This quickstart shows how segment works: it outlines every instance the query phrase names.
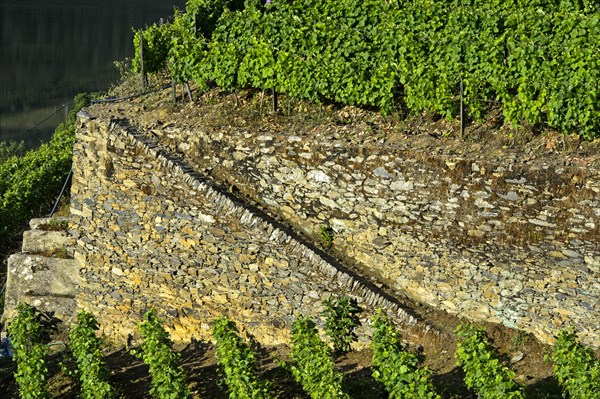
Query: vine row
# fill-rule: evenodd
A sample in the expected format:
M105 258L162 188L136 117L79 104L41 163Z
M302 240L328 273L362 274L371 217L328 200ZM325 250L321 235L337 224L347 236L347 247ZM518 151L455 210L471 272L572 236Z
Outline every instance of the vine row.
M221 1L189 0L185 13L177 12L171 24L149 26L143 33L149 47L143 51L150 71L166 64L176 82L196 81L202 89L212 82L229 91L247 87L270 89L315 102L334 101L344 104L380 107L382 112L390 112L402 105L414 112L432 111L450 119L457 116L462 86L465 108L476 119L481 119L492 107L501 106L506 120L515 125L524 122L534 124L543 123L564 133L576 132L588 140L600 136L600 6L596 1L520 0L455 0L448 2L432 0L400 0L395 2L374 0L275 0L263 5L261 1Z
M440 395L431 380L431 371L422 365L423 357L420 353L414 353L401 343L401 336L388 317L379 309L372 320L372 377L383 385L391 398L440 399ZM524 387L515 382L515 373L502 363L498 351L491 343L484 329L468 325L457 327L458 346L455 355L457 365L464 370L466 386L482 399L525 399ZM284 364L310 397L317 399L350 398L343 385L343 374L337 369L331 348L320 338L314 322L306 317L298 317L292 326L291 349L291 361ZM21 398L48 399L48 345L40 314L32 306L21 304L16 317L7 325L17 365L15 376ZM260 378L256 352L240 337L233 321L221 316L213 324L217 361L224 373L229 398L275 398L272 384ZM173 351L173 344L156 311L150 310L139 325L142 341L140 347L130 351L148 365L150 377L150 394L157 398L191 398L186 374L180 364L179 354ZM600 360L595 357L593 350L580 344L574 330L565 330L558 336L556 344L546 360L554 362L554 371L564 394L573 399L595 399L600 389ZM107 399L117 397L116 392L107 381L107 371L102 359L101 349L102 341L96 334L99 326L94 316L82 311L77 317L78 323L71 329L69 346L77 366L76 372L68 375L79 377L80 385L80 396L84 398ZM345 325L344 317L329 318L330 323Z
M0 247L11 239L27 221L39 213L41 209L50 209L62 187L71 167L72 161L72 152L75 135L75 115L83 107L89 104L91 97L87 94L81 94L75 97L75 107L69 114L67 122L59 125L56 129L50 141L33 150L25 151L22 145L0 146L0 153L5 152L0 159Z

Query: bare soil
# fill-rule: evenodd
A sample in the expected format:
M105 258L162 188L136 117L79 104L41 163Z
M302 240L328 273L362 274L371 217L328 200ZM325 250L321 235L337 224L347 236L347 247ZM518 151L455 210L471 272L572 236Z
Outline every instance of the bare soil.
M151 129L158 126L173 125L182 128L200 128L206 131L220 131L233 128L250 129L275 135L308 135L322 139L345 140L349 143L360 144L368 149L395 148L427 149L437 154L458 157L478 158L506 163L544 163L548 165L600 166L600 138L593 141L581 140L577 134L563 135L543 124L514 126L505 123L500 108L490 108L485 120L474 121L466 117L462 134L460 119L446 120L432 113L411 114L401 109L389 115L383 115L376 110L336 104L314 104L278 95L278 112L272 112L272 96L257 90L244 90L234 95L215 89L202 93L196 93L193 89L194 102L179 96L177 104L173 103L171 89L164 89L150 94L125 101L111 103L95 108L94 112L108 112L115 117L119 116L130 117L133 122L143 127Z

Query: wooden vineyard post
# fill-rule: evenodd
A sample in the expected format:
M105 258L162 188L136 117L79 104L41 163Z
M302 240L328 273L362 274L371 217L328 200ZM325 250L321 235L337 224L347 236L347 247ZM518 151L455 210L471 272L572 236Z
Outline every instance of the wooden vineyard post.
M198 38L197 31L197 15L195 12L193 15L193 29L194 37L197 38Z
M144 65L143 51L144 45L143 32L144 31L140 30L140 42L139 49L140 61L141 83L141 88L142 92L146 90L146 87L148 83L146 71L145 72Z
M171 87L172 91L173 103L175 104L177 101L176 87L175 82L173 78L171 78Z
M167 67L169 70L169 74L171 78L171 86L172 92L173 104L175 104L177 103L176 84L174 79L173 74L171 70L168 65L168 61L167 63ZM173 37L171 37L171 42L173 42Z
M460 138L464 137L464 125L465 127L464 120L464 108L463 106L464 102L463 95L464 91L463 82L462 76L461 75L460 82L460 121L461 125L460 126Z
M189 82L185 82L184 85L186 91L190 102L193 102L193 98L191 92L189 84Z

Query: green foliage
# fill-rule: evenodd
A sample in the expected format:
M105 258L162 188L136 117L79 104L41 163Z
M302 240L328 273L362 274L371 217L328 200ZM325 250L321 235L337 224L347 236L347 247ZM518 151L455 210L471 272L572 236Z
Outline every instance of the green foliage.
M229 84L235 88L249 86L262 89L271 88L294 96L319 102L326 98L349 104L376 105L387 111L393 105L393 91L396 85L390 76L394 76L395 70L386 54L390 54L389 40L392 25L380 26L389 22L387 11L394 8L386 2L372 1L324 1L304 0L292 2L278 1L264 8L260 6L247 6L244 10L223 15L215 31L210 45L209 58L213 59L211 74L217 82L223 73L221 65L226 65L226 70L239 72L239 76L230 76ZM235 57L231 57L222 48L227 48L235 53ZM219 61L223 57L226 63Z
M155 310L150 310L145 315L145 321L139 324L140 330L143 340L141 347L141 351L133 350L130 352L144 361L149 367L149 371L151 379L151 385L150 394L159 399L183 399L191 397L190 392L186 385L186 378L183 369L179 364L179 354L173 351L172 346L172 342L163 327L162 323Z
M52 252L50 256L62 259L68 259L72 258L70 254L69 253L67 246L63 243L61 246Z
M321 241L321 243L325 249L329 249L332 247L334 238L334 232L333 230L330 226L326 225L322 225L319 230L319 234Z
M140 35L143 35L144 44L143 51L144 71L147 73L155 73L165 69L168 57L172 33L170 24L164 24L162 25L154 24L140 31L140 30L134 32L134 44L135 54L132 63L133 71L137 73L141 71L140 46Z
M496 348L490 344L487 334L483 328L476 328L470 324L457 327L458 345L455 355L458 364L465 372L465 384L476 392L481 399L524 399L523 388L514 381L515 373L499 361L499 354Z
M36 210L49 207L56 198L67 175L71 166L72 148L74 137L74 125L66 126L60 125L56 130L50 142L41 146L37 149L28 152L22 157L12 157L0 164L0 236L7 238L20 226L34 215Z
M119 77L118 82L121 84L132 79L136 76L134 72L131 58L127 57L121 60L114 61L113 64L118 73Z
M560 332L552 354L552 358L554 362L554 372L563 390L568 397L572 399L579 399L600 398L600 360L596 359L593 350L580 344L577 336L574 330L571 329Z
M519 330L508 329L512 336L511 339L511 344L517 347L521 347L525 346L527 342L533 339L532 335L529 333Z
M505 22L507 26L506 44L508 52L506 59L506 81L512 83L508 91L499 92L503 102L506 118L515 123L524 119L531 123L545 122L561 131L578 131L585 138L598 137L599 121L598 105L600 92L597 84L600 74L598 67L600 43L600 15L597 9L593 12L586 12L574 3L565 3L551 6L543 13L535 3L522 8L517 12L508 12Z
M413 112L432 111L448 118L457 116L461 79L464 85L464 102L467 112L478 120L497 104L502 107L506 120L512 123L544 123L563 132L579 132L583 138L591 139L600 135L600 91L597 84L600 77L600 8L595 2L505 1L462 1L408 0L397 3L374 0L276 0L264 6L261 1L219 0L189 0L185 14L177 14L172 25L147 27L149 72L168 61L175 81L196 80L204 89L210 80L229 92L245 87L268 89L319 103L326 100L352 105L376 106L386 113L402 104Z
M224 371L226 384L229 390L229 399L262 399L271 397L268 384L257 376L257 370L258 370L255 352L239 337L238 332L233 322L224 317L222 317L214 321L213 330L213 335L217 344L216 354L218 363Z
M244 0L188 0L186 7L186 11L193 21L195 14L196 18L196 26L198 35L210 39L216 27L217 22L226 9L233 10L239 10L243 8L244 4Z
M373 377L384 385L391 398L424 399L438 399L441 397L435 392L430 379L431 373L429 369L419 367L421 362L418 356L407 351L405 347L399 342L399 335L389 318L379 309L372 322L374 329L372 344L373 352Z
M77 363L79 380L81 384L81 392L80 394L83 399L106 399L115 397L114 391L106 380L107 374L106 368L102 361L101 347L102 341L97 337L95 332L98 330L98 324L95 318L92 314L82 311L77 316L78 323L71 328L69 346Z
M173 22L160 25L154 24L141 31L136 31L134 38L135 56L132 62L132 68L134 72L141 72L141 63L139 55L140 33L144 39L144 71L151 74L164 70L167 65L174 81L178 83L184 83L192 80L196 81L201 89L206 89L208 80L206 67L207 43L211 38L217 22L227 8L235 10L243 8L243 1L235 0L188 0L185 13L176 11Z
M31 306L21 303L18 307L18 314L14 320L8 324L8 332L11 339L14 352L14 359L17 364L17 370L15 374L15 379L19 387L19 394L22 399L46 399L50 397L47 390L47 374L48 376L47 361L48 350L42 339L42 329L39 319L39 315Z
M91 102L92 94L80 94L75 97L75 107L70 111L67 123L58 125L49 143L42 144L38 149L29 151L21 156L14 155L4 160L0 160L0 244L6 241L22 227L28 220L42 212L50 209L62 187L71 167L72 161L72 149L75 136L75 123L76 113Z
M20 156L24 155L26 151L26 147L23 141L18 142L16 141L0 141L0 164L9 158L16 156Z
M328 336L332 339L335 353L345 353L350 351L351 343L357 341L357 336L354 330L361 324L358 315L360 309L355 299L344 296L336 300L331 297L322 303L326 308L323 313L325 320L325 329Z
M302 386L312 399L325 399L348 398L347 394L342 391L342 374L336 370L330 351L326 344L320 339L314 323L310 319L304 318L298 318L294 323L292 327L292 358L294 362L290 367L294 377Z
M76 114L83 108L90 106L93 100L101 96L102 93L97 92L91 93L83 92L85 93L80 93L76 95L73 100L74 104L74 108L69 112L69 122L71 123L75 122L76 118Z
M202 36L197 38L193 30L193 20L189 14L176 13L171 29L172 34L168 54L168 62L171 75L176 83L183 83L195 79L203 89L206 85L203 73L203 64L206 52L207 43Z

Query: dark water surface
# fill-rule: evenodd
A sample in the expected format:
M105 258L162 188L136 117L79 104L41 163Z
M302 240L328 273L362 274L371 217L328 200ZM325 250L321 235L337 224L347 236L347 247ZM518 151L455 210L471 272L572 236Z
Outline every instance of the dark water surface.
M62 104L69 102L75 94L83 91L106 90L119 76L113 62L133 55L132 30L171 16L175 7L185 9L185 0L104 0L100 1L82 0L59 1L45 0L1 0L0 31L0 140L25 139L30 145L48 137L56 125L64 119L64 111L60 110ZM27 131L58 110L56 115L37 128Z

